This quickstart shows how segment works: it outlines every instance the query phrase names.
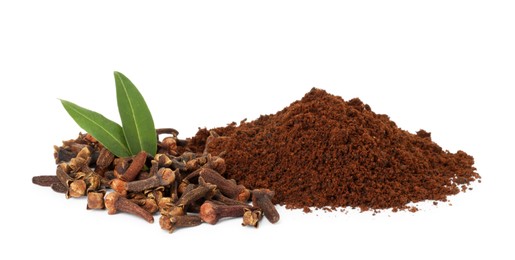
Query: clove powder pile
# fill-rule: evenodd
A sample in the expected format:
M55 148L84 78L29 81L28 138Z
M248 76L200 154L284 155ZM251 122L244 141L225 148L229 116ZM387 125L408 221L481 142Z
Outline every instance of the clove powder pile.
M473 157L462 151L451 153L444 150L431 140L430 133L422 130L412 134L399 128L388 116L374 113L370 107L357 98L345 101L340 97L329 94L323 90L314 88L300 100L293 102L287 107L273 115L264 115L251 122L232 123L227 126L213 129L219 136L211 141L208 145L209 152L215 155L226 151L224 157L227 167L225 175L252 189L265 187L275 191L274 202L292 208L358 207L363 210L392 208L395 210L408 208L407 203L427 200L446 201L447 197L466 190L468 185L481 177L475 170ZM190 139L190 148L201 152L205 147L205 141L210 131L206 129L200 129L196 136Z

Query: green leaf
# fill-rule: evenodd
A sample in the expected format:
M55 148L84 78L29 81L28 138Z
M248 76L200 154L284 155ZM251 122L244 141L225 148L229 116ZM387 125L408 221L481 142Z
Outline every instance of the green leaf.
M114 72L115 79L118 108L125 136L129 149L133 155L141 151L144 151L152 155L155 155L157 148L157 142L156 133L152 116L146 103L142 95L130 80L120 72Z
M90 134L109 150L118 157L127 157L131 155L126 143L125 137L122 129L120 125L108 119L99 113L86 109L66 100L61 100L62 104L68 113L75 121L78 125Z

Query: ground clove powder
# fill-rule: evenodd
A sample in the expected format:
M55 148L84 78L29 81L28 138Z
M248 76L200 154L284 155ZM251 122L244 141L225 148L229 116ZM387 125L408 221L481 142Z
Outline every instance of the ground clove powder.
M251 122L233 123L227 126L213 129L220 137L213 139L208 146L209 152L215 155L226 151L224 157L227 165L226 176L252 189L265 187L275 191L274 202L284 205L289 208L326 207L358 207L364 210L371 209L406 209L408 203L426 200L445 201L449 195L456 194L467 189L467 185L481 177L475 171L473 157L462 151L451 153L444 150L431 140L430 133L422 130L412 134L399 128L388 116L374 113L370 107L357 98L345 101L340 97L329 94L323 90L314 88L300 100L293 102L287 107L273 115L264 115ZM208 134L208 129L202 129L188 141L192 150L203 151Z

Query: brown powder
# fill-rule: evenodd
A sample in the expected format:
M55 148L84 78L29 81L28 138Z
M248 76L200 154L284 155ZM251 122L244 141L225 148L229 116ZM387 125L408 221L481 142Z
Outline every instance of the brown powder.
M445 201L449 195L457 194L473 181L481 177L475 171L473 158L462 151L450 153L431 141L430 133L420 129L415 135L401 129L385 115L373 113L370 107L356 98L346 102L340 97L329 94L323 90L313 88L299 101L294 102L276 114L263 116L252 122L241 122L238 127L234 122L226 127L212 129L221 136L210 143L208 148L211 153L216 154L226 151L225 157L227 165L226 175L250 188L269 188L276 192L274 202L285 205L289 208L300 208L307 212L307 207L329 208L351 206L366 210L383 209L387 208L417 210L405 204L427 200L436 200ZM202 129L189 141L192 149L202 150L208 133L207 129Z

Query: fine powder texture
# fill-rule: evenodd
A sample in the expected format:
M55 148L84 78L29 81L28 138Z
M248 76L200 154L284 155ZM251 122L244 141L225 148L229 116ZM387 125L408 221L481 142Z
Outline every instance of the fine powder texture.
M475 171L473 157L462 151L451 153L444 150L431 140L430 133L422 130L412 134L399 128L388 116L374 113L370 107L356 98L345 102L341 97L332 95L323 90L314 88L301 99L273 115L265 115L251 122L232 123L226 127L211 129L219 135L208 144L208 151L214 155L224 152L227 168L225 175L250 188L268 188L276 192L274 202L284 205L288 208L303 208L308 211L307 207L327 208L344 207L358 207L364 210L417 208L407 206L408 203L426 200L446 201L448 196L467 190L468 184L481 177ZM191 150L203 151L208 133L208 129L200 129L196 136L189 140Z

